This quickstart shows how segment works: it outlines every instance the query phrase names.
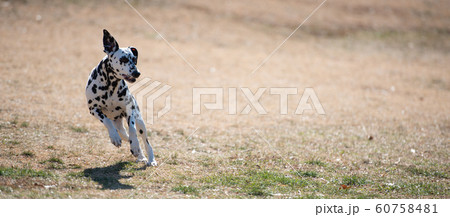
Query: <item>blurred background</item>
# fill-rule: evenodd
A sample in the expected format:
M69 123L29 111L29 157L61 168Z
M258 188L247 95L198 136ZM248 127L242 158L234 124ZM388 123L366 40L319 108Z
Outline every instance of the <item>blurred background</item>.
M122 47L135 46L140 50L139 66L144 76L173 86L173 109L168 119L209 122L212 117L220 123L232 124L248 117L243 115L236 119L228 115L226 110L191 118L191 87L248 87L252 88L265 87L314 87L327 113L326 120L345 121L349 119L376 120L411 119L416 116L428 121L447 119L449 75L446 63L450 47L448 1L342 1L336 0L327 2L255 73L250 73L323 1L312 0L298 1L250 1L129 1L192 65L201 74L196 74L125 1L2 1L1 10L1 61L3 97L9 106L1 108L7 111L14 107L19 114L39 118L67 120L67 109L73 121L86 117L83 89L89 73L104 55L102 51L102 28L108 29L116 38ZM261 101L274 114L267 117L270 125L272 118L308 119L312 117L287 116L280 118L276 96L270 96L267 91ZM293 96L290 105L295 110L300 96ZM238 110L244 109L246 101L241 93ZM313 118L314 123L324 118Z

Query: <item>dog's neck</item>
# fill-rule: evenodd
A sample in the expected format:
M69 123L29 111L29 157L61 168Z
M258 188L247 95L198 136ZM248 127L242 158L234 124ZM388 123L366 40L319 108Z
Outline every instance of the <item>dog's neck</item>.
M100 63L98 72L102 79L99 79L100 83L102 83L102 86L108 88L108 90L110 90L114 91L120 82L122 80L115 76L115 74L114 70L111 65L111 61L108 56L105 56Z

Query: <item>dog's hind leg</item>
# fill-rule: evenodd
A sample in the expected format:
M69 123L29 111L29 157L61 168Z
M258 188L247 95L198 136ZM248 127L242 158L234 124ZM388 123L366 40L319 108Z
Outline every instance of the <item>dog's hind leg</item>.
M129 141L129 137L123 125L122 118L120 118L115 120L114 119L113 123L119 134L122 139L122 140L127 141Z
M140 162L145 162L147 165L148 161L139 145L139 142L137 137L136 126L136 121L135 117L136 115L134 111L133 110L132 114L127 115L127 121L129 128L129 140L131 148L130 150L133 155L138 158L137 161Z
M147 137L147 133L144 121L140 115L138 115L138 117L136 119L137 128L142 139L145 144L145 147L147 154L149 160L147 164L149 166L157 166L157 162L155 160L153 150L150 143L149 142Z
M101 121L105 126L108 130L109 134L112 144L116 146L116 147L120 147L121 145L121 139L112 121L104 115L100 109L93 107L95 108L90 109L90 113Z

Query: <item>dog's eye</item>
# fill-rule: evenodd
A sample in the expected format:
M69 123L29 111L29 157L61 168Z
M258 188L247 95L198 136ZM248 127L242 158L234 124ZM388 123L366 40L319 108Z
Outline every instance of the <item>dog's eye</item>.
M121 57L120 60L121 63L126 63L124 64L128 63L129 59L124 56L125 57Z

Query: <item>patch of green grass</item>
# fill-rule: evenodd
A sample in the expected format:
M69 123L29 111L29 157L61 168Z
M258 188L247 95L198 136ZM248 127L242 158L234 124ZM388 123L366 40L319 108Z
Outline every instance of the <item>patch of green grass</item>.
M416 183L412 183L404 184L399 185L400 189L400 190L404 191L401 193L406 193L406 194L415 196L440 195L449 195L449 188L443 182L442 184L436 183L429 183L420 182Z
M311 159L305 162L306 164L315 165L323 167L327 166L326 165L326 163L321 161L322 160L316 159Z
M408 167L407 171L413 174L413 175L429 177L444 178L449 178L447 174L443 172L431 169L425 169L414 167Z
M23 127L28 127L29 125L29 123L25 121L26 122L22 122L20 126Z
M308 185L307 181L297 178L285 175L281 173L263 170L251 170L236 174L220 174L206 177L201 180L202 182L207 183L224 186L234 187L238 193L244 193L248 195L255 196L266 197L278 192L283 193L291 192Z
M73 132L80 133L86 133L88 132L87 128L86 128L82 126L70 126L70 128Z
M21 143L20 141L14 140L9 140L5 142L8 144L13 145L17 145Z
M393 184L382 184L377 186L378 190L379 191L384 193L391 192L395 192L399 190L400 190L401 187L397 185L392 183Z
M41 162L42 163L49 163L49 166L48 164L47 169L57 169L55 170L61 169L65 169L64 163L61 159L56 157L53 157L45 161Z
M46 147L47 149L54 150L56 148L54 146L50 145Z
M135 172L139 170L139 167L136 166L140 165L133 161L127 161L123 162L121 161L116 163L122 163L123 167L122 171L131 172Z
M85 176L84 172L70 172L65 176L72 178L84 178Z
M342 184L344 184L350 186L360 186L366 184L367 179L363 177L355 176L357 175L353 175L351 176L346 176L342 177L341 185Z
M33 152L29 151L24 151L24 153L23 151L21 155L27 157L34 157L35 155Z
M70 168L75 169L80 169L83 167L77 164L69 164Z
M318 173L314 171L303 171L297 170L299 171L293 171L292 174L295 175L302 177L312 177L314 178L318 176Z
M176 153L170 155L170 159L168 161L167 159L167 164L174 165L178 165L178 159L177 161L178 157L178 153L174 152Z
M13 188L9 186L0 186L0 192L6 193L10 193L14 192Z
M44 178L51 177L55 176L51 173L46 171L37 171L32 169L10 168L4 167L0 167L0 176L10 177L14 178L21 177L42 177Z
M41 162L39 163L43 164L48 163L50 164L46 167L49 169L65 169L64 163L61 159L56 157L53 157L49 159Z
M64 163L61 159L56 157L53 157L48 160L46 161L52 163L64 164Z
M182 194L198 195L198 189L195 187L188 185L190 186L183 185L179 185L177 186L172 188L172 191L177 192L184 193Z
M199 160L199 164L203 166L204 167L212 167L214 165L214 161L213 158L209 157L201 157Z
M58 163L50 163L47 167L47 169L65 169L67 168L63 165Z
M259 196L264 197L272 195L268 192L267 193L267 189L263 188L265 187L257 184L252 183L252 184L248 186L245 188L245 192L249 195L255 196Z

